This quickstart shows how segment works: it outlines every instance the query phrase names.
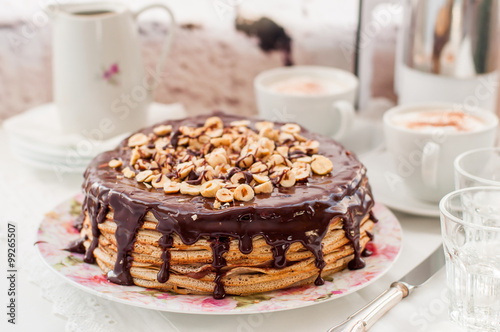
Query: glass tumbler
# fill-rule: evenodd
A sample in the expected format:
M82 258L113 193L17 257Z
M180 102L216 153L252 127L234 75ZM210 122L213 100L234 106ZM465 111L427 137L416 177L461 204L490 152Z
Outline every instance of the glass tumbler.
M500 187L475 187L457 190L446 195L440 202L441 224L446 263L447 284L449 297L450 318L470 331L500 331Z
M455 175L455 189L459 189L478 186L500 186L500 148L482 148L478 149L470 150L459 155L454 161Z

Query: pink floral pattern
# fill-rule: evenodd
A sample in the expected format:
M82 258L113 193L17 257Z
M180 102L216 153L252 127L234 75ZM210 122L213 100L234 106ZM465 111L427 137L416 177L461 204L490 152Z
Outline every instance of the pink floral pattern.
M115 301L131 305L158 310L175 312L231 314L265 312L298 308L333 299L352 293L372 283L390 269L400 252L402 240L401 226L395 216L382 204L375 204L374 213L379 221L374 230L373 255L365 258L366 268L355 271L345 270L337 273L322 286L305 286L248 296L229 296L222 300L215 300L210 296L182 295L134 286L121 286L108 282L98 266L84 263L82 255L70 253L63 249L69 241L79 237L72 226L75 217L74 209L75 201L81 203L83 195L78 195L74 199L63 203L47 214L42 222L38 231L37 247L44 262L62 277L76 286L93 294Z
M119 65L116 63L114 63L110 65L108 69L103 69L103 71L102 78L109 83L113 85L117 85L118 83L116 76L120 73Z

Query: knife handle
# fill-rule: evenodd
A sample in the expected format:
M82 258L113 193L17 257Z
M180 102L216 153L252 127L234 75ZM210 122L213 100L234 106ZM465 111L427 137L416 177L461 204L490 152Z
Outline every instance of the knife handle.
M348 317L345 321L340 324L329 329L328 332L365 332L374 325L374 323L409 294L413 287L403 282L394 282L390 288L352 315Z

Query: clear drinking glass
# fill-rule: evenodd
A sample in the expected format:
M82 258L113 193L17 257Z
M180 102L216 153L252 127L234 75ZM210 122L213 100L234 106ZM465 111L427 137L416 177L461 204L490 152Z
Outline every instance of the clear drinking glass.
M450 316L452 320L467 328L471 331L500 331L500 187L475 187L457 190L442 198L440 205L442 234L446 260L446 269L449 298Z
M482 148L468 151L463 153L456 158L454 162L455 174L455 189L459 189L478 186L500 186L500 148Z

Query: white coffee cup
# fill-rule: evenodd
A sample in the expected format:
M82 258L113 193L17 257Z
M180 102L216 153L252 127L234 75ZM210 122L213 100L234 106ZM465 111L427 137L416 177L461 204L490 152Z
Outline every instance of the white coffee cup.
M454 173L453 163L455 158L464 151L481 147L490 147L494 145L498 119L492 112L482 109L471 110L462 108L457 108L457 104L439 103L421 103L396 106L385 113L383 119L385 142L387 149L392 156L395 163L397 173L402 179L409 192L417 199L432 202L437 202L446 194L454 189ZM414 112L418 114L432 112L444 112L448 111L464 113L473 117L464 122L469 127L465 129L455 130L453 126L446 127L434 125L420 128L410 128L414 125L404 125L395 121L403 115ZM476 127L471 126L471 122L478 123ZM420 118L423 123L428 120ZM428 129L432 127L436 129Z
M334 68L317 66L293 66L276 68L262 72L255 78L254 83L257 105L260 117L271 121L290 122L295 122L312 131L339 139L351 128L355 116L354 106L358 85L358 79L349 72ZM298 78L310 80L326 87L321 91L298 93L276 89L277 84Z
M151 102L154 89L159 83L163 65L171 46L175 24L173 15L169 8L161 4L150 4L134 12L124 4L116 2L95 2L93 3L74 3L50 5L47 9L53 19L53 63L54 97L63 131L70 133L76 133L104 139L118 134L137 129L146 124L147 110ZM170 25L163 49L155 69L147 74L145 70L138 36L136 20L141 13L151 8L161 8L170 16Z

